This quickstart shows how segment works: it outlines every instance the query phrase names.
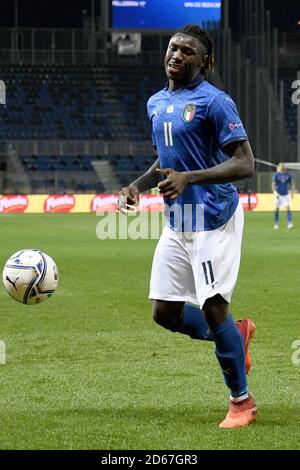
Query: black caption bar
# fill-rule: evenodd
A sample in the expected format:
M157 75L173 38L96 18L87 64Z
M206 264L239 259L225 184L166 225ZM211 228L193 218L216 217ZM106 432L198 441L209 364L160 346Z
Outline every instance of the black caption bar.
M2 468L11 468L13 464L18 463L24 467L26 463L30 464L31 470L35 468L41 469L45 464L49 468L55 470L54 466L65 464L72 468L82 468L86 470L94 469L103 470L110 468L119 466L125 469L148 468L162 466L166 468L173 466L179 467L197 468L201 465L207 464L211 466L214 462L224 463L224 459L232 458L237 459L241 458L240 451L235 450L231 451L195 450L185 451L175 450L152 450L146 451L142 450L94 450L90 451L82 450L73 451L63 450L60 451L39 450L35 451L0 451L0 457ZM276 451L276 460L286 465L287 460L292 460L296 453L289 451L280 452ZM269 454L265 457L269 458L272 451L242 451L251 460L261 459L261 453ZM5 463L9 464L4 467ZM231 454L235 454L234 458Z

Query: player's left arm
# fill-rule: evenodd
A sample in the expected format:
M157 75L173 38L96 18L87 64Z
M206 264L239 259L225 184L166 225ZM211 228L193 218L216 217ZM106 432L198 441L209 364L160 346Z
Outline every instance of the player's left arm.
M291 196L292 200L294 198L295 190L296 189L295 186L294 178L291 178L290 186L291 192Z
M225 183L252 177L254 172L254 160L252 151L249 143L246 139L241 141L234 141L223 147L223 150L230 158L224 162L211 168L207 169L185 172L177 172L171 169L156 170L168 177L158 185L160 192L169 198L174 199L180 195L187 185L192 184L218 184Z

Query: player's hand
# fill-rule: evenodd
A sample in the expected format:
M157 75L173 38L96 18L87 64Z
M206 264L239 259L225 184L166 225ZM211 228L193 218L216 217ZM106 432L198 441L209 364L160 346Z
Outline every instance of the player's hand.
M158 184L158 187L161 193L166 197L174 200L183 192L186 187L188 183L187 174L186 172L178 172L172 169L156 169L156 173L157 172L166 176L166 179Z
M126 214L129 212L136 212L139 201L140 192L139 191L134 185L131 185L127 187L123 187L121 191L119 192L118 205L118 211L122 214Z

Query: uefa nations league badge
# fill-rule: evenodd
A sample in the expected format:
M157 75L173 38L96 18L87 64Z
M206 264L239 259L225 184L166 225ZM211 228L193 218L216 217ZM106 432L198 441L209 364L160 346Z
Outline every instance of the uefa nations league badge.
M196 104L194 103L189 103L187 104L186 104L183 112L183 116L182 116L184 121L187 122L187 123L192 121L195 115L196 109Z

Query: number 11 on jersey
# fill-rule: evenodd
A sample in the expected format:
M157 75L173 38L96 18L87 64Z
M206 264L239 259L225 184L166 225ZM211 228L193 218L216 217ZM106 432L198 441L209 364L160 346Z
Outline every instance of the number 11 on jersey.
M173 146L172 128L172 122L164 122L164 127L165 145L168 146Z

